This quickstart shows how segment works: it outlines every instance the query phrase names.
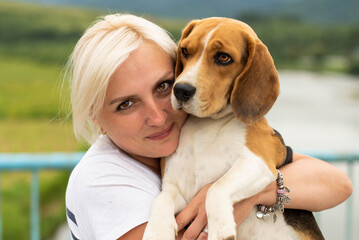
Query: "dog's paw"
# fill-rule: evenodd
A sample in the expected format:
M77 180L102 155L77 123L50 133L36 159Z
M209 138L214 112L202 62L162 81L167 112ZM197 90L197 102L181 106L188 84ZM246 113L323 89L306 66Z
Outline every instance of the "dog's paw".
M235 240L236 238L236 232L235 228L229 227L221 227L223 228L213 229L215 231L211 231L210 227L209 229L208 240Z
M233 216L233 207L229 204L217 205L217 208L214 208L212 204L207 210L208 222L208 229L209 233L208 236L208 240L234 240L236 237L236 225Z
M208 240L232 240L236 239L236 225L233 216L228 215L226 216L222 215L213 216L210 218L208 218Z
M177 235L178 227L174 217L171 220L167 221L160 221L160 219L150 220L147 224L144 235L142 239L145 240L174 240Z

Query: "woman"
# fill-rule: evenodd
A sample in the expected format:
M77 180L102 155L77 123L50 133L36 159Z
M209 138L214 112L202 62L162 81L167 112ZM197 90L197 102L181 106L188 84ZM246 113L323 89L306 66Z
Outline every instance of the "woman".
M174 152L178 144L180 130L186 119L186 113L172 110L170 100L171 88L174 81L173 69L176 55L176 45L166 32L154 24L144 19L131 15L113 14L99 20L86 31L77 44L69 61L74 131L77 139L84 139L92 145L81 161L74 169L69 180L66 196L67 216L73 239L141 239L149 217L152 202L159 193L161 188L159 159ZM332 207L344 201L352 193L352 185L346 174L325 162L302 155L294 154L292 162L281 169L286 185L290 187L292 202L287 207L317 211ZM180 233L178 238L189 239L206 239L206 233L202 232L207 222L204 205L206 192L210 185L206 185L176 218ZM258 195L236 204L234 214L238 224L245 220L251 208L257 204L271 205L276 202L276 185L274 182Z

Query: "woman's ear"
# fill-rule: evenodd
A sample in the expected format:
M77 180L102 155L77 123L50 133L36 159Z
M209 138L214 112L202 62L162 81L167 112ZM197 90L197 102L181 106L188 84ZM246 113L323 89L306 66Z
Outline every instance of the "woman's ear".
M102 134L105 135L107 133L101 125L98 119L92 118L92 121L99 127Z
M181 41L186 38L187 38L194 28L195 26L199 21L200 20L193 20L187 25L183 31L181 38L178 44L177 51L177 58L175 68L175 78L177 78L179 76L183 69L183 67L181 59L182 55L182 51L180 45Z
M266 46L258 39L248 35L244 37L247 39L248 59L244 69L236 79L234 85L231 95L230 102L237 118L241 121L247 124L252 124L263 118L264 116L270 109L276 100L279 94L279 81L278 74L271 56Z

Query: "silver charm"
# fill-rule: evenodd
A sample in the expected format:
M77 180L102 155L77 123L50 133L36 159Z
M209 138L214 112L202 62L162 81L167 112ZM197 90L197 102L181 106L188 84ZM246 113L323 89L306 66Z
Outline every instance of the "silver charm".
M263 212L259 211L257 211L256 215L258 219L262 219L264 214Z
M271 214L267 213L263 215L263 219L266 221L270 219L270 215Z

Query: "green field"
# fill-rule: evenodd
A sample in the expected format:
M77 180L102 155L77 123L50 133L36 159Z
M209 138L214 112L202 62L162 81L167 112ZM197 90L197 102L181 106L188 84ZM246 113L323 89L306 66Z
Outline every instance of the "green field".
M65 118L68 106L61 103L60 99L66 99L66 91L61 91L61 66L47 65L29 61L29 60L10 59L4 60L1 57L0 64L1 79L0 84L0 152L38 152L61 151L73 151L82 150L81 145L76 142L72 132L71 122Z

